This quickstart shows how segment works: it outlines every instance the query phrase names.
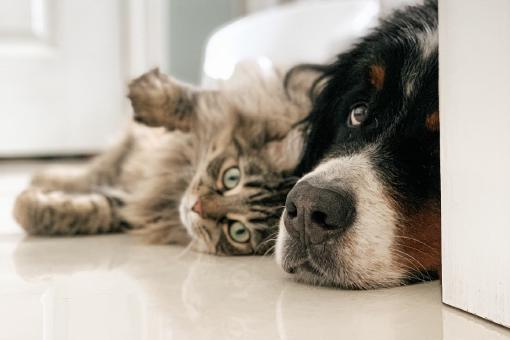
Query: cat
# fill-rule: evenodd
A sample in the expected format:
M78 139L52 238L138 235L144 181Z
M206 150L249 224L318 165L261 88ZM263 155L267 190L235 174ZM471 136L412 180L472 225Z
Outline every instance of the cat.
M152 243L191 245L192 250L219 255L263 254L270 251L276 237L278 221L288 192L296 181L292 174L301 154L304 133L297 123L307 115L311 105L309 90L316 76L307 74L290 77L277 69L263 69L250 62L237 67L233 76L214 89L203 89L179 82L155 69L129 83L129 95L134 113L134 119L121 141L81 167L50 168L34 174L30 186L18 196L14 209L14 217L27 233L37 235L63 235L96 234L127 231L142 235Z

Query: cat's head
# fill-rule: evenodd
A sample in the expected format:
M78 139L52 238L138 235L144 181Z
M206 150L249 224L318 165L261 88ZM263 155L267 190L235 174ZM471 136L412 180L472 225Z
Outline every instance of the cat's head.
M300 132L292 129L284 138L273 140L266 140L257 135L253 135L253 128L264 123L257 120L233 119L227 122L223 130L218 130L218 134L212 138L197 161L197 170L183 196L179 205L179 217L193 239L192 247L200 251L222 255L233 255L263 253L271 246L286 196L296 180L291 174L300 154L302 142Z
M181 121L181 126L189 126L188 133L192 136L193 150L192 167L193 173L177 203L179 218L191 239L192 248L202 252L224 255L264 254L272 247L276 235L278 222L288 192L296 181L292 174L301 154L303 141L301 128L296 124L307 115L310 105L308 90L313 79L310 75L295 78L284 88L283 73L270 69L264 69L251 64L238 68L232 77L213 90L194 88L180 84L168 77L167 82L175 88L173 102L186 109L190 122Z

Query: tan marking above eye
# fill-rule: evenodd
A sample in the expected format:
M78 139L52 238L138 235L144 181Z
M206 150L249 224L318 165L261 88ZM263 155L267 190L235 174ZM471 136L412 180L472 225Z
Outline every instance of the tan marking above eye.
M439 112L435 111L427 115L425 124L428 130L435 132L440 130L440 121Z
M385 69L383 66L376 64L370 66L370 82L377 90L381 90L383 88L385 77Z

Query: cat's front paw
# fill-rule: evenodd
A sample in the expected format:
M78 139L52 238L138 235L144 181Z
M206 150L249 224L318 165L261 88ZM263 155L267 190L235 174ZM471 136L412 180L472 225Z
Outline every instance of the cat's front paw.
M94 234L112 231L118 231L120 225L114 221L114 215L112 211L112 206L107 197L97 193L89 193L83 194L60 191L52 191L34 187L30 187L18 195L14 205L13 214L15 219L19 224L28 234L37 235L64 235L87 234Z
M128 96L131 101L134 111L134 117L135 121L153 127L163 126L170 130L176 129L189 130L193 112L193 92L190 87L180 83L164 74L157 69L153 69L132 81L129 85L129 92Z
M159 69L153 69L132 81L129 85L129 92L128 97L131 101L133 108L135 121L151 126L161 126L162 121L166 119L165 115L168 115L170 101L168 87L169 82L167 76L160 73Z

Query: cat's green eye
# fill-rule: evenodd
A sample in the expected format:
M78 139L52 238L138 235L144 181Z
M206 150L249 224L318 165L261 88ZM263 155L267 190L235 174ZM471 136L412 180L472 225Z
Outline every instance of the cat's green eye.
M237 221L233 221L229 226L229 234L232 239L236 242L241 243L245 243L249 241L251 237L251 235L250 230L242 223Z
M240 173L240 169L237 167L231 167L224 172L222 180L223 184L224 187L229 190L234 188L239 184L241 175Z

